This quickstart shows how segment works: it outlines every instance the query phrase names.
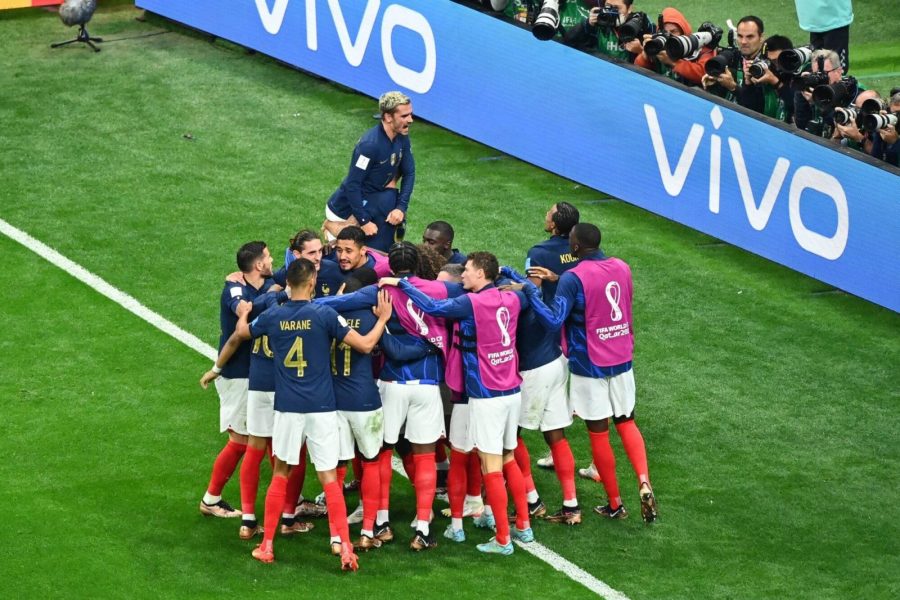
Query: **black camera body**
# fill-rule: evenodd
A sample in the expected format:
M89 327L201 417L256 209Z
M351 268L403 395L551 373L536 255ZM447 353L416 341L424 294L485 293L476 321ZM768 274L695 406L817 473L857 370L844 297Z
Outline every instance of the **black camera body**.
M793 87L798 91L811 91L820 86L827 85L828 83L828 74L823 72L816 72L812 73L806 73L794 78L793 83Z
M751 78L758 79L771 69L773 65L772 61L763 56L759 56L749 65L748 71Z
M719 77L729 68L738 69L741 63L741 55L739 50L733 46L728 48L720 49L717 55L708 60L705 64L705 70L706 74L712 77Z
M846 107L852 102L856 95L858 89L857 84L857 80L851 76L847 76L835 83L831 84L819 85L813 89L813 102L822 110L827 110L839 107Z
M618 7L612 6L602 6L598 15L598 26L610 29L618 27L619 13Z
M623 24L618 27L617 32L618 42L622 44L629 42L635 39L641 39L643 35L652 31L652 25L646 14L642 12L634 12L629 15Z

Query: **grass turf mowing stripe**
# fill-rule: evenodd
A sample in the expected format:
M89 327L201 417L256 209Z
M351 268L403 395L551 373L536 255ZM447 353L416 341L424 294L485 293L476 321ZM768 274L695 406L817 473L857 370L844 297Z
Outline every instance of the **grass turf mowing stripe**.
M0 232L27 248L155 327L208 358L215 360L218 354L214 348L199 339L148 308L131 296L109 284L104 280L23 231L0 219ZM536 542L527 545L517 543L519 547L548 564L556 570L607 600L628 600L627 596L615 590L551 550ZM405 477L401 462L395 456L393 465L395 470Z

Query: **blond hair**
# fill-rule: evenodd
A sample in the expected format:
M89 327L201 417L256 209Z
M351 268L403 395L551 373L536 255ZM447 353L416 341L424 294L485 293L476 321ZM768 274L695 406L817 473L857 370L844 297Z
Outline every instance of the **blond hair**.
M818 65L818 59L821 57L830 62L831 68L835 70L842 67L842 64L839 56L836 51L825 49L819 49L812 52L810 61L812 65Z
M383 94L379 99L379 108L382 115L391 114L401 105L407 105L411 103L411 99L400 91L390 91Z

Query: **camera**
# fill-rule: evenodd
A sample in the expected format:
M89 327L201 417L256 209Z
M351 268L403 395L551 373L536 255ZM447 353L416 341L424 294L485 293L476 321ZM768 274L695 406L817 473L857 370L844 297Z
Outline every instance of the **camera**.
M808 47L800 47L796 48L783 50L778 57L777 62L779 69L786 73L790 73L799 74L805 64L809 63L811 59L812 49Z
M659 32L654 35L644 44L643 49L646 55L650 57L658 55L661 51L665 50L666 41L672 37L668 32Z
M860 108L860 112L866 115L879 113L881 111L889 111L889 106L884 101L879 98L870 98L863 102Z
M834 123L838 125L847 125L852 122L857 124L859 126L861 116L855 107L850 106L848 107L839 107L835 109L833 117Z
M825 85L819 85L813 89L813 100L820 109L825 110L833 107L846 106L851 102L857 91L857 80L853 77L845 77L836 83Z
M886 114L875 114L863 115L863 128L870 131L875 131L891 127L897 127L898 121L898 116L892 113Z
M543 0L540 10L534 21L532 28L532 33L537 39L545 41L551 39L555 36L558 29L560 20L559 13L559 0Z
M740 51L736 48L724 48L726 49L720 50L718 54L705 63L705 73L712 77L719 77L725 72L727 68L732 67L737 68L740 62Z
M828 74L823 72L816 72L814 73L807 73L795 78L793 84L795 89L799 91L809 91L814 89L819 86L827 85L828 81Z
M619 12L618 7L612 6L602 6L598 15L598 25L607 29L615 28L619 23Z
M767 73L773 65L771 61L764 57L760 56L755 59L749 66L748 71L751 78L758 79Z
M635 39L640 39L646 33L651 32L651 24L646 14L642 12L636 12L630 14L622 25L618 26L618 40L621 45Z
M665 48L668 55L674 60L678 60L686 58L690 60L698 55L702 47L718 45L723 32L720 28L709 22L704 22L698 29L697 33L689 35L673 36L667 40ZM724 72L724 68L719 73Z

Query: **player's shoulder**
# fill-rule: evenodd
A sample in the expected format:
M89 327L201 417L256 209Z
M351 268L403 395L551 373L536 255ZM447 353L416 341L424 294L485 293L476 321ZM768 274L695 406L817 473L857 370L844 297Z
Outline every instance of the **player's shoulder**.
M244 298L246 295L245 284L231 281L225 281L222 292L223 299L228 300L238 298L236 299Z
M374 126L365 132L359 139L357 143L357 147L366 146L371 146L380 145L383 131L383 128L380 123Z

